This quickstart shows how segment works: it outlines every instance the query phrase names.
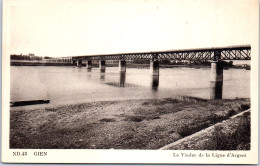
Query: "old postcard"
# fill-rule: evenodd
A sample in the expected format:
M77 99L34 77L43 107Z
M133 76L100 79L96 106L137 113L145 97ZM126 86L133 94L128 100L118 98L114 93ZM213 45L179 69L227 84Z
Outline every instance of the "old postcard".
M153 0L132 1L126 0L4 0L3 4L2 101L2 162L10 163L152 163L213 164L258 164L258 67L259 5L257 0L167 0L163 1Z

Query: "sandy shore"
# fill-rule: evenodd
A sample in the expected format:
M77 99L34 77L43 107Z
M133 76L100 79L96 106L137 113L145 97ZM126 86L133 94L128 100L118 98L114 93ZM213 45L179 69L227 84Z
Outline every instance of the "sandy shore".
M71 105L67 105L56 107L49 107L40 109L26 110L11 110L10 115L10 148L20 148L33 149L35 148L62 149L76 148L85 149L158 149L164 146L226 119L249 108L250 106L250 99L218 100L205 101L203 100L193 100L181 101L174 99L168 98L166 99L161 99L114 101L87 103Z

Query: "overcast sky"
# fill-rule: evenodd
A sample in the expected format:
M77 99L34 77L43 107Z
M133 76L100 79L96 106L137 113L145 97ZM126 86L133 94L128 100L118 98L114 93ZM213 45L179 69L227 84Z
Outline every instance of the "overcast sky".
M144 0L140 1L112 0L107 1L87 0L9 0L11 8L11 53L22 54L34 53L39 56L49 56L58 57L82 55L146 51L167 50L208 47L215 47L237 45L251 44L256 35L254 30L256 25L258 13L256 13L258 5L256 0L192 0L188 1L182 0L158 0L154 1Z

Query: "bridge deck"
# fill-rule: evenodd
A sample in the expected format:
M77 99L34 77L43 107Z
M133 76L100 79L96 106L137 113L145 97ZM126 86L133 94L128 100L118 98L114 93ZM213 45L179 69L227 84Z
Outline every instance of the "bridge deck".
M145 59L151 59L166 60L164 59L173 60L251 60L251 46L249 45L242 45L240 46L218 47L207 48L189 49L175 50L161 51L143 52L125 53L107 54L93 55L75 56L71 58L74 60L101 60L99 59L106 60L124 60Z

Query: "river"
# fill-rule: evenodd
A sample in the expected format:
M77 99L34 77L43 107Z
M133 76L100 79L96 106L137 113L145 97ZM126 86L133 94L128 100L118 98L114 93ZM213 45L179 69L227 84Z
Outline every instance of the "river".
M84 67L80 68L76 67L32 66L11 66L11 89L10 93L12 101L48 99L49 99L51 105L56 105L71 104L87 102L101 101L116 100L161 98L179 96L188 96L206 99L210 99L210 68L202 68L198 69L190 68L160 68L159 85L157 89L152 88L150 70L148 69L127 68L126 75L120 77L117 67L107 67L105 73L100 73L100 69L94 68L90 72ZM223 93L222 97L225 99L232 99L237 97L242 98L250 98L250 70L240 69L229 69L223 71ZM124 87L120 87L120 78L125 82Z

